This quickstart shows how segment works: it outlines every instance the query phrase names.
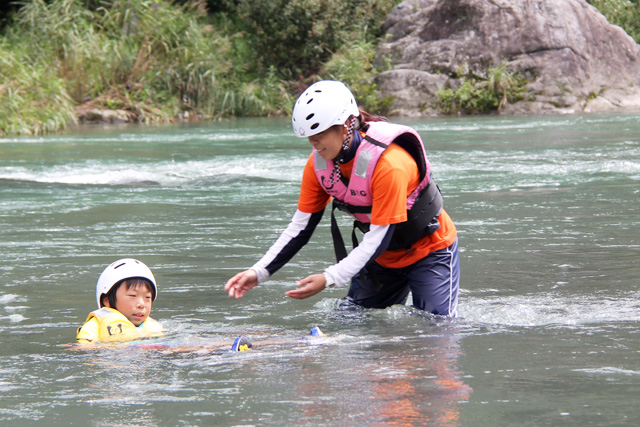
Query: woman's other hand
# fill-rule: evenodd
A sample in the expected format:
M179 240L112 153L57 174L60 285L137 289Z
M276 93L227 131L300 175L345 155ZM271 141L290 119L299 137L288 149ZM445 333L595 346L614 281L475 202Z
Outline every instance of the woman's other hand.
M254 270L250 269L237 274L227 281L224 288L226 292L227 290L230 297L234 297L237 299L241 298L247 291L253 288L258 285L257 273Z
M315 295L325 289L326 280L324 274L313 274L297 282L298 289L291 290L286 292L285 295L292 298L299 299L304 299Z

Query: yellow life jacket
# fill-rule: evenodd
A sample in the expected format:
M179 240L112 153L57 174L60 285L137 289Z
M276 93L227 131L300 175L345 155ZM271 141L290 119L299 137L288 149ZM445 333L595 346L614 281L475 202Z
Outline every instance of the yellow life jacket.
M116 310L108 307L104 307L90 313L82 327L78 329L76 339L79 342L106 342L129 341L142 338L159 336L162 332L162 327L160 323L149 317L140 326L136 326L126 318L123 314Z

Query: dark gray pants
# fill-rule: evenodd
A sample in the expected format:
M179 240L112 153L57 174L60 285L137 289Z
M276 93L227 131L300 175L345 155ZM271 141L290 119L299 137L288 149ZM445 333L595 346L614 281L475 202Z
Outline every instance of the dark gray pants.
M409 266L395 269L385 268L374 262L372 266L374 274L360 273L353 277L347 299L348 301L366 308L385 308L395 304L405 304L410 290L412 294L413 303L415 307L433 314L454 317L458 316L458 296L460 272L457 237L453 244L447 248L433 252L421 260Z

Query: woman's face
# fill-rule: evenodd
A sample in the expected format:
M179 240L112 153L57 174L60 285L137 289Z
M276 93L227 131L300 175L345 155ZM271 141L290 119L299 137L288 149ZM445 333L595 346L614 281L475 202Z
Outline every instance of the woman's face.
M308 139L313 148L315 148L320 156L325 160L329 161L334 159L341 153L342 145L348 132L346 127L342 125L336 125L318 134L308 137Z

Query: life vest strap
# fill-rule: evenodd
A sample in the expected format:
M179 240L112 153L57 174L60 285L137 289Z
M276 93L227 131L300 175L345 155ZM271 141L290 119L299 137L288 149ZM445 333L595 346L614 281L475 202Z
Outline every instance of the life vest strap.
M440 225L437 219L439 217L443 207L443 199L439 188L433 180L430 180L426 188L422 190L411 209L407 213L407 221L397 225L393 238L388 247L389 250L406 249L410 248L413 244L426 235L430 235L439 229Z
M334 199L331 212L331 232L334 245L334 249L336 256L337 262L339 262L347 256L346 248L335 217L335 210L337 206Z
M357 206L346 203L339 200L333 197L333 207L350 214L370 214L372 210L372 206Z
M331 232L333 240L334 249L336 256L337 262L339 262L347 256L347 252L346 247L335 217L335 209L339 207L335 202L335 198L332 206L331 217ZM367 273L373 281L374 285L374 290L378 291L381 286L373 267L369 264L359 271L364 280ZM357 247L359 243L356 234L356 227L360 229L363 233L369 232L369 224L355 220L352 232L352 242L353 248Z

